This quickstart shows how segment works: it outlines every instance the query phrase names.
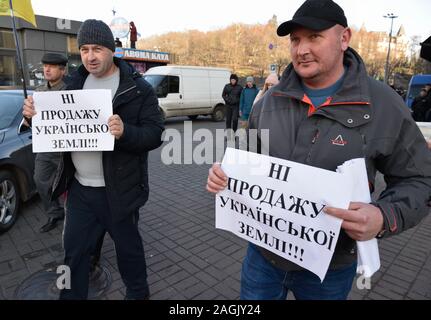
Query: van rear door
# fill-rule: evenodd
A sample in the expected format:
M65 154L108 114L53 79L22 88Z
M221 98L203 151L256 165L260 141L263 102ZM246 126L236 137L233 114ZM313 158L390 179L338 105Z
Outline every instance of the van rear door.
M211 70L209 71L210 75L210 81L211 99L211 103L212 107L214 107L219 104L224 104L224 99L223 101L222 95L224 87L229 81L230 73L229 71L221 70Z

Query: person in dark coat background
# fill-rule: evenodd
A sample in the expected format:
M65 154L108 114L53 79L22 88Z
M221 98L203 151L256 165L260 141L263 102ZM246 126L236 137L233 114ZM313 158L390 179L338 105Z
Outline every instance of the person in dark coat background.
M430 86L425 86L427 87L422 88L419 94L414 100L412 104L412 115L415 121L418 122L426 122L430 121L427 118L429 110L431 110L431 93L429 89Z
M226 108L226 129L233 129L234 133L236 131L238 126L239 108L241 94L242 88L238 83L238 77L235 73L230 76L230 83L226 84L222 92L222 96L225 102Z
M137 34L137 29L133 21L131 22L130 23L130 38L131 48L135 49L136 48Z

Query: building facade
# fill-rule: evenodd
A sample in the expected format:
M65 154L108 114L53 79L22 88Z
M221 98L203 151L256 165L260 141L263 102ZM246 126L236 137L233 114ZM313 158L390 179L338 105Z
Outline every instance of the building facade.
M43 16L36 16L37 28L21 19L16 19L18 37L24 69L24 75L26 83L31 87L39 86L43 81L43 71L41 61L42 56L47 52L52 52L64 54L69 57L69 72L78 67L80 63L80 57L77 45L76 34L82 22L77 21L73 21ZM21 86L21 74L19 68L12 26L11 17L0 16L0 87L7 86Z
M77 43L77 33L82 23L81 21L67 20L59 18L36 15L37 28L25 21L20 19L16 19L18 37L24 69L24 75L26 83L29 87L35 87L43 83L43 67L41 61L43 55L48 52L60 53L68 57L69 61L68 66L68 72L70 73L77 69L81 63L79 49ZM12 26L12 22L10 17L0 16L0 88L21 86L21 75L18 62ZM170 56L168 53L140 50L135 50L124 48L117 48L116 55L131 63L142 73L154 66L165 65L170 62Z

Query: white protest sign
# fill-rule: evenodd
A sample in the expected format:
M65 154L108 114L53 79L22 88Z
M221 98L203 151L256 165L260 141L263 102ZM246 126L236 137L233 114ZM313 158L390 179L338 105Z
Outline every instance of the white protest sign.
M342 174L280 159L234 149L227 148L221 167L229 178L228 187L216 196L216 228L227 230L244 239L273 252L278 255L316 274L323 281L332 258L339 235L342 220L328 215L323 212L324 206L330 206L345 209L349 207L354 182L348 179Z
M111 97L111 90L85 90L42 92L34 92L33 96L35 109L37 113L32 120L33 152L57 152L80 151L112 151L114 148L114 136L110 134L108 126L108 119L113 113Z

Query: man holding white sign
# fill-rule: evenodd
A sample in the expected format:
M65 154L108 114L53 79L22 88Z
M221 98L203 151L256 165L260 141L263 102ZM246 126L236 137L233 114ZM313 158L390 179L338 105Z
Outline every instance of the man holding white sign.
M323 281L329 266L337 241L342 220L323 214L325 206L330 205L347 209L354 192L355 181L343 174L280 159L228 148L222 163L223 172L229 177L227 189L219 193L216 198L216 227L222 229L230 231L237 235L282 257L293 262L315 274ZM310 179L314 179L314 183L310 185ZM364 168L363 175L367 176Z
M251 114L249 128L269 131L269 146L262 140L258 151L274 157L333 171L344 162L358 158L365 158L369 184L372 191L377 170L384 174L387 186L377 201L371 204L357 202L351 203L348 209L326 207L323 212L343 220L340 233L329 269L323 282L317 276L294 263L267 249L250 244L242 269L241 299L285 299L290 289L297 299L347 299L356 271L356 241L364 241L379 237L394 235L414 226L428 213L431 194L431 155L421 134L400 97L389 87L374 80L367 75L363 61L357 53L349 47L351 33L343 10L333 0L306 0L290 20L280 25L277 32L280 37L290 35L292 63L285 71L279 84L275 86L255 105ZM210 170L206 190L217 194L228 187L229 179L217 163ZM290 204L301 212L311 202L305 199ZM297 226L292 226L292 233L308 233ZM265 202L272 202L269 194ZM309 185L317 183L310 179Z
M148 152L160 146L163 124L157 98L153 89L128 63L114 57L115 47L114 38L110 29L104 22L96 20L85 20L78 33L78 43L83 64L71 77L70 83L60 101L67 108L47 110L39 116L46 122L33 129L46 135L58 135L51 147L62 150L76 150L71 152L64 152L53 188L53 197L68 190L67 208L64 235L65 265L71 269L71 288L61 290L60 299L87 299L89 277L90 255L94 250L101 235L106 229L114 240L120 274L127 288L126 299L148 299L150 294L148 285L144 249L137 225L140 209L148 200ZM35 116L38 107L30 96L25 102L23 115L28 118ZM112 142L113 146L105 146L83 135L98 132ZM104 111L112 98L113 115L108 117ZM100 99L106 99L105 89L109 90L108 101L103 102L97 98L100 93ZM69 122L59 125L55 123L64 118L69 118ZM72 136L80 132L81 138ZM104 118L104 123L96 122ZM82 89L86 92L73 91ZM84 150L100 150L89 152Z

